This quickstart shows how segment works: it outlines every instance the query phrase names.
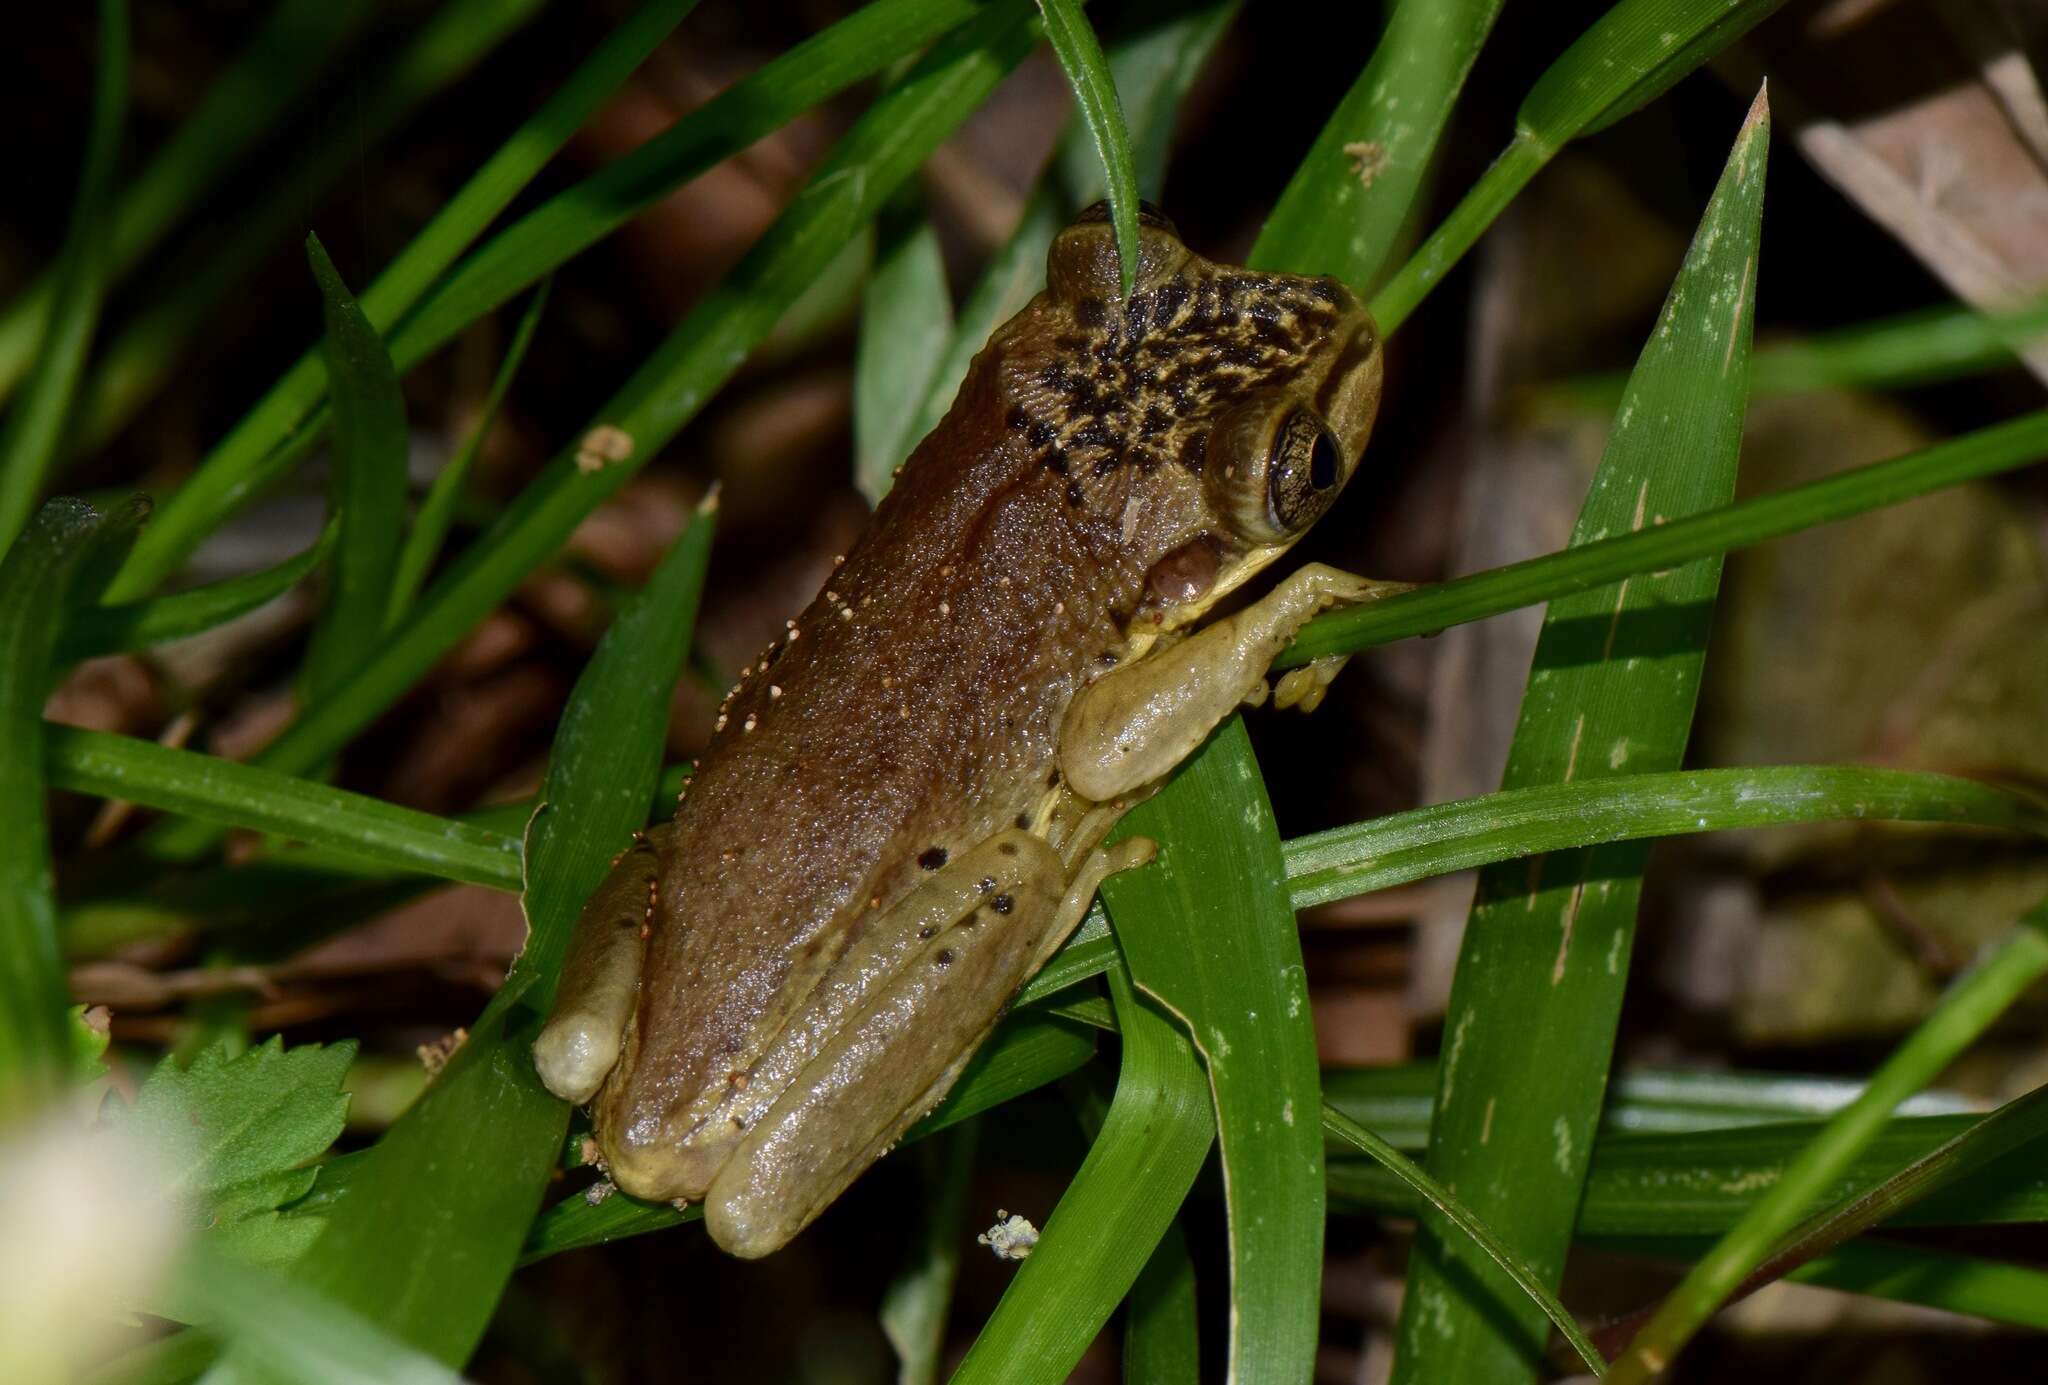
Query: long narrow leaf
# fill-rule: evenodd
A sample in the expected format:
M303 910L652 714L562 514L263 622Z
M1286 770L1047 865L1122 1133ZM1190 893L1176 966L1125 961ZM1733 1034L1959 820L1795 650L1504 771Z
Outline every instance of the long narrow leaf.
M881 219L875 265L864 290L854 373L854 480L872 505L877 503L920 436L913 432L952 333L952 307L936 230L924 217L920 199L903 199Z
M57 499L46 504L0 563L0 802L7 805L7 829L0 833L0 1123L13 1119L54 1085L70 1049L66 1014L69 998L58 939L44 789L41 709L47 695L62 612L79 577L130 538L147 508L135 502L105 514L77 500Z
M1097 38L1075 0L1037 0L1045 20L1045 32L1060 61L1104 172L1109 210L1119 257L1123 293L1129 294L1136 273L1138 253L1138 187L1129 134L1114 79Z
M54 280L49 311L35 351L33 374L0 433L0 554L14 541L35 508L44 483L64 444L74 397L97 324L108 271L110 230L108 208L128 99L129 29L127 0L99 0L100 41L91 122L78 188Z
M338 527L330 522L313 545L276 566L163 597L115 605L86 606L70 613L61 637L60 659L71 661L117 652L142 650L204 632L252 612L291 589L318 567L334 546Z

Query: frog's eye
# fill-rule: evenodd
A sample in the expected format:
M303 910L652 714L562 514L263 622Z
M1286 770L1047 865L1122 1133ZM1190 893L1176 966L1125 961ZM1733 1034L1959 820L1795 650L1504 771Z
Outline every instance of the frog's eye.
M1205 471L1213 505L1242 537L1258 544L1286 543L1307 529L1329 507L1347 474L1340 442L1322 418L1308 407L1282 407L1243 412L1214 431Z

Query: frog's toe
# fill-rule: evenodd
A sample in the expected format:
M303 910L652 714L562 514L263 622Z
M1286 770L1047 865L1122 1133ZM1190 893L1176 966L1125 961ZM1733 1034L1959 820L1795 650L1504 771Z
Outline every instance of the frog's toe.
M533 1056L537 1072L547 1089L559 1098L580 1105L592 1099L619 1055L619 1036L616 1029L586 1022L582 1016L561 1018L547 1025L534 1043Z

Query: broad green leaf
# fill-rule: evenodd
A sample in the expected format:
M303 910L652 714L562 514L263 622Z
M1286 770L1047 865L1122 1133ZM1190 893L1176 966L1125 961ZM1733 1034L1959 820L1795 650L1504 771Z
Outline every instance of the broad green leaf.
M54 277L48 312L33 339L34 366L26 390L0 429L0 555L15 541L35 509L47 476L69 441L67 423L99 315L108 273L110 230L109 208L127 102L130 59L127 0L99 0L99 47L91 121L78 187Z
M929 393L952 330L952 306L936 231L924 217L921 198L901 198L881 219L875 263L863 293L853 384L854 479L872 507L886 491L895 471L919 439L914 433L920 407Z
M254 185L262 192L217 225L219 234L194 236L183 259L171 260L151 277L161 293L115 336L97 362L83 394L78 422L81 451L92 452L108 443L162 387L175 367L213 328L214 318L251 270L304 231L307 213L361 166L367 148L377 144L539 14L543 0L444 0L397 54L374 67L372 78L349 104L349 119L326 122L312 142L271 163ZM139 598L150 588L124 586L113 593L119 601ZM373 312L372 319L381 329L387 322Z
M995 1035L977 1051L942 1104L907 1132L901 1144L912 1144L1076 1071L1096 1055L1093 1034L1081 1027L1038 1017L1019 1017L1002 1024ZM575 1198L553 1204L534 1221L521 1261L527 1264L567 1250L599 1244L701 1220L701 1203L683 1211L614 1193L596 1204Z
M317 237L308 236L307 254L322 299L325 336L323 352L334 400L334 438L330 506L339 529L327 604L313 632L303 674L306 696L316 699L328 693L375 647L383 630L399 553L408 458L407 423L397 377L381 339L348 290Z
M637 150L549 200L483 245L443 278L445 272L695 2L691 0L649 0L522 125L364 294L365 311L387 339L401 372L674 189L817 104L983 10L975 0L878 0L769 63ZM306 453L324 430L324 375L316 353L307 353L251 410L174 495L119 579L114 597L134 600L162 582L225 517Z
M1015 1277L953 1377L954 1384L1063 1382L1151 1257L1204 1161L1216 1127L1199 1059L1177 1023L1134 992L1118 967L1108 973L1122 1040L1121 1066L1116 1092L1100 1134L1043 1228L1040 1240Z
M468 476L499 415L504 399L531 343L548 298L551 280L543 280L522 314L509 347L491 383L481 411L462 450L437 473L407 532L391 591L386 625L396 626L408 610L440 550L450 528Z
M577 913L621 844L644 823L659 768L670 689L682 667L703 585L714 510L703 506L644 588L615 620L571 694L527 841L525 905L531 933L512 973L436 1080L352 1171L345 1195L326 1207L327 1228L299 1265L304 1283L443 1363L457 1366L471 1353L515 1265L566 1130L569 1109L540 1086L530 1056ZM229 1363L250 1359L238 1345Z
M335 4L331 0L278 0L264 26L227 68L207 78L197 105L141 171L123 182L112 210L107 272L110 281L120 278L237 165L257 139L274 130L333 70L332 59L375 14L374 5ZM9 396L31 363L50 314L57 275L46 271L0 311L0 401Z
M1543 1281L1554 1286L1563 1267L1602 1100L1627 974L1646 847L1630 844L1543 856L1482 871L1447 1005L1445 1055L1426 1165ZM1632 379L1572 538L1577 545L1728 503L1733 494L1741 437L1769 125L1761 97L1745 123ZM1712 558L1549 605L1503 776L1504 789L1677 769L1688 741L1721 564ZM1541 1363L1547 1317L1464 1240L1427 1216L1409 1262L1394 1380L1533 1378Z
M0 802L8 805L7 831L0 832L0 1125L15 1118L61 1083L72 1049L66 1012L70 1000L58 939L45 795L41 711L52 681L53 661L63 612L81 578L129 541L148 507L137 500L106 514L80 501L61 497L45 504L0 561Z
M1242 721L1234 716L1178 771L1168 789L1130 812L1119 834L1153 836L1162 846L1154 865L1106 880L1102 892L1133 982L1189 1028L1211 1086L1229 1222L1231 1270L1230 1370L1237 1380L1299 1379L1313 1372L1322 1261L1323 1188L1320 1084L1304 962L1287 890L1280 840Z
M160 1061L129 1104L112 1097L101 1115L104 1126L131 1137L153 1153L186 1219L244 1262L278 1267L297 1259L321 1230L317 1217L282 1214L277 1209L304 1196L318 1176L313 1162L341 1134L348 1101L340 1086L357 1047L353 1042L286 1048L275 1038L232 1058L221 1045L200 1052L187 1067L168 1056Z
M1104 173L1109 209L1119 256L1123 293L1130 293L1138 261L1138 185L1129 136L1114 77L1102 49L1077 0L1037 0L1045 21L1045 33L1063 68L1083 122L1089 132Z
M1404 226L1412 216L1424 176L1468 74L1499 13L1504 0L1401 0L1392 6L1385 29L1363 69L1334 110L1278 200L1247 260L1254 267L1306 266L1345 280L1363 294L1376 287ZM1268 258L1285 246L1284 263Z
M67 662L111 653L141 650L203 632L250 613L289 590L317 568L332 548L339 528L331 521L311 547L276 566L167 596L115 605L84 606L69 612L61 638L59 658Z
M1275 662L1283 668L1447 628L1522 606L1604 586L1639 573L1655 573L1691 560L1744 547L2048 459L2048 411L2037 411L1886 461L1851 469L1832 477L1529 560L1451 580L1356 608L1317 617Z
M1641 1385L1661 1372L1742 1280L1817 1202L1882 1129L1894 1106L1928 1083L2048 970L2048 905L2042 905L2023 918L2001 946L1951 987L1936 1007L1871 1078L1862 1096L1832 1119L1686 1277L1618 1359L1609 1377L1616 1385Z
M410 620L389 636L344 685L311 706L257 761L288 773L306 772L324 760L398 697L567 539L585 515L620 489L723 385L798 292L877 211L882 202L1027 51L1034 33L1033 12L1022 0L1003 0L945 39L868 111L739 266L711 292L599 413L590 429L534 479L488 532L427 592ZM211 831L162 833L157 849L174 856L204 848Z
M53 787L137 803L222 825L246 828L332 848L359 862L373 862L388 870L413 871L508 891L520 887L519 842L498 833L308 780L138 738L52 725L45 727L46 772Z
M1420 249L1371 300L1373 314L1384 330L1392 333L1439 282L1535 174L1571 140L1606 127L1655 98L1773 12L1784 0L1619 0L1543 73L1521 106L1513 140Z

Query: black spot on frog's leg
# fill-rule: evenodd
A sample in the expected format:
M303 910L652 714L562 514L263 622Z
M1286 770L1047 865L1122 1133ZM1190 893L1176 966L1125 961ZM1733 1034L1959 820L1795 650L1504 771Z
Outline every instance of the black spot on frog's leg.
M952 948L939 950L934 959L935 965L943 968L950 965L955 959L955 953Z
M930 871L939 869L945 865L948 859L948 852L944 847L935 845L927 849L918 856L917 863L923 869Z
M991 907L998 915L1009 915L1014 907L1014 899L1008 894L998 894L990 902Z
M977 884L978 892L985 894L995 890L996 883L993 876L984 876Z
M998 848L998 853L1006 857L1014 857L1017 853L1018 848L1014 842L1005 841Z
M917 937L921 940L928 940L936 936L939 930L936 926L927 925L919 930Z

